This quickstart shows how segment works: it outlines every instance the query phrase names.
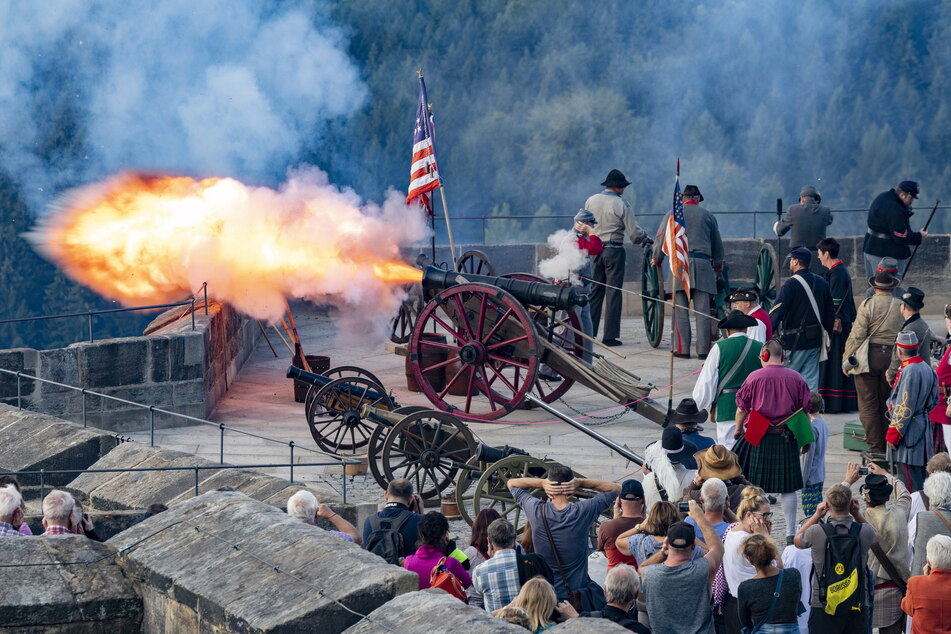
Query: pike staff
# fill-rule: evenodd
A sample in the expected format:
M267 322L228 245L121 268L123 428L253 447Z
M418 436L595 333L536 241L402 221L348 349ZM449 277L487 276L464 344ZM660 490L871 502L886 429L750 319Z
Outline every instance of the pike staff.
M907 279L909 270L914 259L920 244L915 246L914 249L905 267L904 273L901 278L903 282ZM922 230L927 231L939 205L940 201L941 200L937 199Z

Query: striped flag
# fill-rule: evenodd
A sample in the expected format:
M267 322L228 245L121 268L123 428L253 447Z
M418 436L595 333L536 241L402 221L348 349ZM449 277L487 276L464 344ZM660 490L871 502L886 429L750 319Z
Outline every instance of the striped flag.
M663 251L669 259L672 274L674 278L679 280L688 300L690 300L689 255L688 243L683 208L683 198L679 182L679 159L673 199L673 207L662 247Z
M423 77L419 75L420 93L415 122L411 171L411 176L406 203L410 204L414 199L419 199L419 203L432 214L432 208L429 198L428 193L438 188L441 184L437 168L434 147L434 123L428 103L426 89Z

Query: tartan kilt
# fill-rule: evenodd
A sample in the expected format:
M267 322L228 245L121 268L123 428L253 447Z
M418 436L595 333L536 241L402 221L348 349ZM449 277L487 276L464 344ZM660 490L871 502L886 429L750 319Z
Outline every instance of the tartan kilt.
M788 493L797 491L803 488L802 472L799 460L800 450L791 432L782 434L765 434L758 447L752 447L743 436L737 441L733 448L745 476L751 483L769 493Z

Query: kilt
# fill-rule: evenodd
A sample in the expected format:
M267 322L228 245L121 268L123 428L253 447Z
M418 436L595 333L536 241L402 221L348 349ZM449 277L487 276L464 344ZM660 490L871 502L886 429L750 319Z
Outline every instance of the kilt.
M797 491L803 488L802 472L799 460L800 449L791 433L775 434L768 433L762 439L758 447L752 447L743 436L735 444L733 450L747 480L769 493L788 493Z

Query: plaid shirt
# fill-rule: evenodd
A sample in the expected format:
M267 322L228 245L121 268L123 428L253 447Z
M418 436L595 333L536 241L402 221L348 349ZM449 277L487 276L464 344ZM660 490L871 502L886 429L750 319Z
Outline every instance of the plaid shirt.
M483 596L485 611L491 612L507 605L518 596L520 586L515 549L505 549L495 553L493 557L479 565L472 573L473 589Z
M69 535L74 534L67 528L62 526L56 525L50 525L43 534L43 536L58 535Z
M0 537L24 536L17 530L9 523L0 521Z

